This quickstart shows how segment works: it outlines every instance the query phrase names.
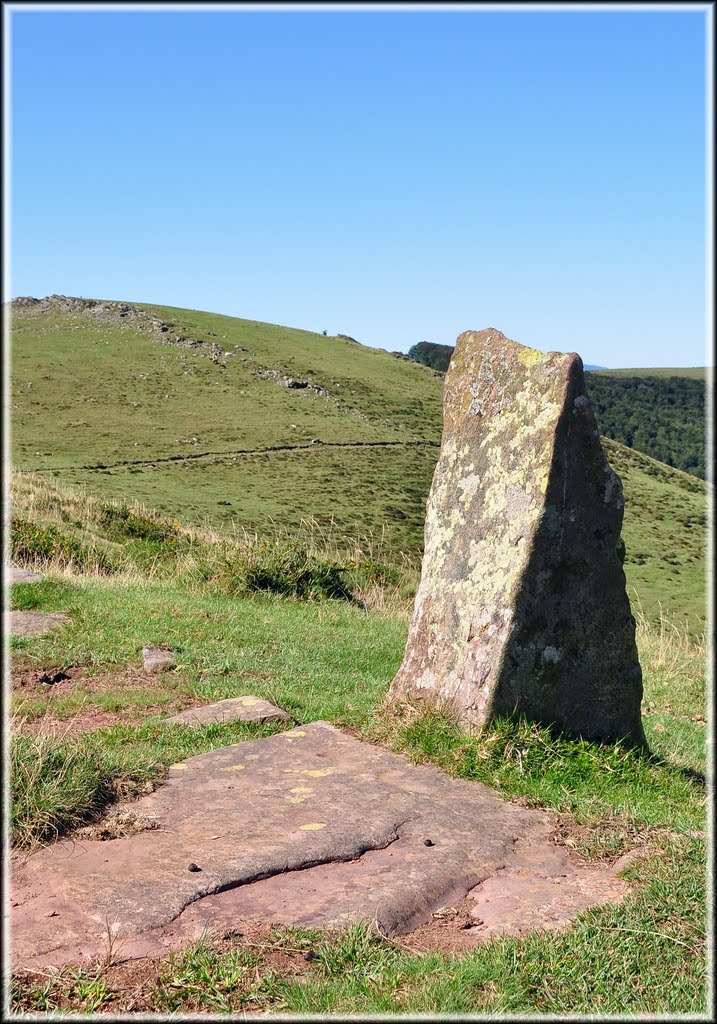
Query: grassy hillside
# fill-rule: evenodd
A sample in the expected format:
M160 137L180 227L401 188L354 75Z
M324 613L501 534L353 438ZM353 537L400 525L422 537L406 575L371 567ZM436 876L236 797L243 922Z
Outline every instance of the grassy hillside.
M167 335L121 318L112 307L107 321L92 318L93 309L66 309L64 302L56 301L13 311L12 449L14 465L57 475L63 482L87 484L94 493L135 498L196 523L208 519L219 526L237 523L262 530L275 518L282 526L312 515L325 527L334 517L353 534L380 529L387 521L395 548L415 548L421 539L423 507L440 440L442 416L441 383L428 368L339 338L209 314L146 306L147 318L173 324ZM203 344L206 348L189 348L168 342L178 337ZM285 386L284 379L309 385L303 388ZM214 345L221 353L215 362L210 357Z
M261 533L295 529L308 518L338 541L372 534L386 553L420 555L426 498L438 453L442 422L442 378L426 366L345 339L200 312L155 306L125 307L118 303L87 304L60 298L14 308L12 344L12 448L14 465L64 485L80 485L101 499L136 500L192 525L208 523L224 532L237 526ZM658 617L660 605L698 629L704 613L704 484L611 443L607 453L626 484L626 572L649 616Z
M284 727L231 722L193 728L164 724L176 711L249 692L278 702L299 724L323 718L366 739L553 815L554 839L590 861L613 865L633 887L622 904L592 907L567 930L496 938L474 950L414 948L412 936L389 942L366 926L334 934L268 927L214 936L155 960L125 959L112 943L98 961L45 972L17 971L8 987L15 1013L333 1013L584 1014L700 1014L705 1009L705 646L660 615L660 610L689 616L694 635L703 609L705 483L609 440L604 445L625 486L627 578L639 595L637 638L644 678L643 716L650 752L564 737L523 721L496 721L479 736L464 735L446 715L389 706L383 700L403 654L418 570L425 502L440 439L442 382L430 369L336 338L187 311L58 300L18 308L13 339L12 553L19 563L43 569L45 580L11 586L13 609L66 613L68 624L41 637L12 637L10 769L12 846L27 849L111 820L114 802L160 785L172 763ZM158 678L140 670L145 643L170 644L177 666ZM373 531L374 544L346 539Z

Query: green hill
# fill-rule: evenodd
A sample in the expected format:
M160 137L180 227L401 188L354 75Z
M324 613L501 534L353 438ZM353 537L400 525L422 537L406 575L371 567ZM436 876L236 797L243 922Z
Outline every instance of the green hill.
M374 535L392 555L421 553L425 503L439 448L442 424L442 374L413 361L342 338L202 312L157 306L52 297L46 300L14 300L12 314L12 456L15 467L38 472L62 484L84 486L92 496L137 501L189 523L271 532L311 519L336 539ZM608 454L624 481L627 501L625 523L628 579L651 616L663 609L701 622L704 605L704 483L611 443Z

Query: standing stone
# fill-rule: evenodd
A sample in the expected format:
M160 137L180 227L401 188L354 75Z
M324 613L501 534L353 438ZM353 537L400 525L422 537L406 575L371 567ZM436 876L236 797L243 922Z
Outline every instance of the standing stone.
M390 697L449 709L466 728L479 729L496 716L522 716L570 734L610 741L644 742L640 713L642 678L622 563L624 551L620 536L624 505L621 482L605 458L578 354L541 353L509 340L495 329L460 334L445 380L443 443L428 502L422 575L403 662L391 686Z

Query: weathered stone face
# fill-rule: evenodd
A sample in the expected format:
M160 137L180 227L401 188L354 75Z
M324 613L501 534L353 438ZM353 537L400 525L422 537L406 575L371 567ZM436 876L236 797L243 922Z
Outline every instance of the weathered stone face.
M465 727L479 728L498 715L521 715L577 736L643 743L640 709L642 681L635 640L635 626L625 588L620 535L623 513L622 485L603 454L595 418L585 390L582 363L577 354L541 353L514 343L494 329L460 334L445 380L443 444L429 495L422 576L403 662L391 686L391 697L451 708Z

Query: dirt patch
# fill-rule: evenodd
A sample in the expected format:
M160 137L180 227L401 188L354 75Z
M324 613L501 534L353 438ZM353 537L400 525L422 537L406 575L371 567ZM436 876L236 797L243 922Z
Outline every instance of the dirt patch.
M393 941L406 951L416 955L421 955L435 951L459 955L475 949L478 944L476 923L471 914L471 902L466 898L455 906L441 908L433 914L433 919L407 935L397 936Z
M96 1012L110 1014L161 1012L166 1009L161 1000L162 989L170 991L178 987L172 976L172 966L165 957L132 958L124 956L120 945L112 954L109 960L102 960L85 968L89 976L100 975L106 986L106 995L103 1004L96 1008ZM247 952L258 959L257 966L246 971L252 982L271 973L300 982L306 978L310 970L309 961L314 958L312 946L306 939L298 942L294 936L283 937L268 925L248 925L233 930L231 934L211 936L206 942L218 956ZM40 1009L31 992L35 986L46 987L49 978L53 978L51 997L61 1011L80 1012L87 1009L73 990L73 979L69 971L59 970L54 975L49 972L19 971L12 977L17 994L13 1012L36 1012ZM208 1013L207 1005L194 1000L188 990L184 995L181 1013L200 1008ZM237 1010L248 1015L262 1010L261 1006L237 999Z
M12 689L26 692L37 691L42 693L48 692L51 686L58 686L59 684L76 682L84 678L87 669L71 666L69 667L54 667L26 670L12 673ZM69 688L65 686L62 692L67 693Z
M157 818L139 814L128 808L113 808L99 821L79 829L73 834L78 841L83 839L104 841L117 839L142 832L156 829L160 827Z
M602 863L611 866L614 871L620 870L638 857L659 852L671 840L683 838L682 834L666 828L642 828L620 816L604 817L590 823L577 822L568 813L549 812L554 824L549 840L556 845L566 848L576 860L586 864ZM690 838L701 838L701 833L697 831L685 833Z
M25 662L13 664L11 675L11 688L21 702L17 707L14 725L30 733L47 732L74 735L109 727L122 722L136 722L153 715L182 711L196 703L196 698L180 689L181 680L172 680L172 699L166 702L154 701L137 705L131 703L117 711L97 707L92 696L109 693L120 698L123 690L161 691L167 687L166 679L130 668L105 670L100 672L85 666L66 666L32 667ZM53 702L66 698L72 694L86 695L87 703L70 716L61 718L53 713ZM44 712L36 718L33 714L33 698L44 698L40 709Z

